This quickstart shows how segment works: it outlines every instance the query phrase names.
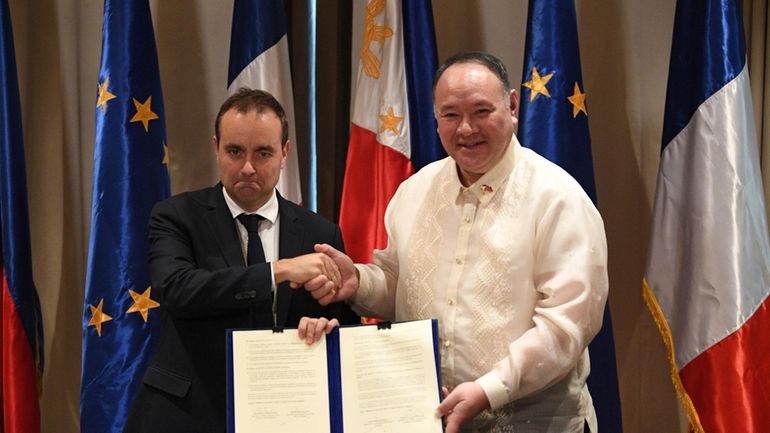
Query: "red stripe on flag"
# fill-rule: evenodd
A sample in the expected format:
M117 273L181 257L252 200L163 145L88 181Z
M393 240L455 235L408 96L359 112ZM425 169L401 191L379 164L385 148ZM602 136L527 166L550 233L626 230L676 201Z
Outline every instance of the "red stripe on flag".
M0 385L2 389L2 424L0 430L4 433L35 433L40 432L40 416L38 400L36 365L29 342L10 293L5 273L3 268L2 277L2 333L0 333L0 344L2 348L2 373Z
M378 142L374 133L352 123L340 211L340 224L343 234L347 254L357 263L371 263L372 249L382 249L388 244L383 219L386 207L401 182L414 173L411 161L403 154Z
M710 348L686 365L680 372L683 384L696 410L704 431L709 433L750 432L766 431L770 425L770 359L767 355L770 351L770 339L768 335L770 328L770 298L767 298L750 319L738 330Z

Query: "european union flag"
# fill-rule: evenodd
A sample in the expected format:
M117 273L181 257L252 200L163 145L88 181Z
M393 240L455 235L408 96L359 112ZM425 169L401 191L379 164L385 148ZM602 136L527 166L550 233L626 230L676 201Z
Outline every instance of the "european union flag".
M170 194L166 152L163 103L156 48L148 0L106 0L104 6L102 53L96 104L96 131L93 180L91 231L84 303L80 416L82 433L120 433L123 429L134 396L154 347L154 336L159 324L158 303L153 300L147 264L147 226L152 205Z
M563 168L575 178L595 203L596 199L585 90L582 79L574 0L557 1L531 0L529 4L527 33L520 110L520 126L518 136L520 142ZM588 379L588 385L596 409L600 431L613 433L622 432L620 400L618 390L614 343L609 308L607 304L602 328L589 347L591 362L591 373Z

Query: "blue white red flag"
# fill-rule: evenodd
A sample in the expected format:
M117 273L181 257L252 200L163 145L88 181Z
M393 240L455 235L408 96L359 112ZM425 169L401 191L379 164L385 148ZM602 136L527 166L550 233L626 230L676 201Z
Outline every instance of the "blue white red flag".
M689 417L691 431L713 433L766 431L770 425L770 354L770 245L746 57L740 5L738 0L680 0L677 4L669 70L660 164L654 207L649 253L643 286L644 297L662 334L669 353L672 380Z
M272 0L235 0L233 13L228 80L228 94L232 94L242 87L265 90L273 95L283 106L289 121L289 138L291 145L290 151L276 187L283 197L298 204L302 203L301 183L299 173L291 71L286 27L286 16L283 2Z

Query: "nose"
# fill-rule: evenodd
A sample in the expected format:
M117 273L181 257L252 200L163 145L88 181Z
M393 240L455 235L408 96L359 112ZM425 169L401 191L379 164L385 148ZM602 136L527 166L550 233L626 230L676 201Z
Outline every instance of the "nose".
M471 135L474 131L474 127L469 118L465 117L460 121L460 123L458 126L457 132L462 135Z
M253 175L256 171L252 163L250 160L246 159L241 169L242 174L248 176Z

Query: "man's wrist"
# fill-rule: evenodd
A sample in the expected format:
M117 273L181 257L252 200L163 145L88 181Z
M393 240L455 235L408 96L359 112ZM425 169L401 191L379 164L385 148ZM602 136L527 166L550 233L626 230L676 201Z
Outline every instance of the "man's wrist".
M489 403L491 409L495 409L501 407L509 402L509 393L507 388L505 385L493 371L490 372L475 380L475 381L481 388L484 392Z
M357 287L353 295L348 300L349 304L355 304L357 299L365 298L369 286L367 277L365 273L361 273L359 266L364 266L362 265L354 264L355 273L356 277L356 283ZM365 281L361 281L363 277Z
M271 267L272 278L273 286L282 283L288 279L288 274L286 263L286 259L280 259L270 263Z

